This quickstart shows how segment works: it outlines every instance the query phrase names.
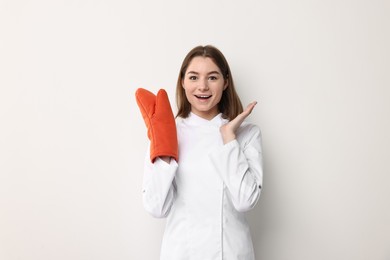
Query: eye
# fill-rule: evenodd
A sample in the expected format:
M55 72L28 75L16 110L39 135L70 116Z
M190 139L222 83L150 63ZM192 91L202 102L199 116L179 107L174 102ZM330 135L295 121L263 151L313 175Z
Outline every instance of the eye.
M190 76L189 79L192 80L196 80L197 78L197 76Z
M212 81L219 79L215 76L211 76L210 75L209 80L213 80Z

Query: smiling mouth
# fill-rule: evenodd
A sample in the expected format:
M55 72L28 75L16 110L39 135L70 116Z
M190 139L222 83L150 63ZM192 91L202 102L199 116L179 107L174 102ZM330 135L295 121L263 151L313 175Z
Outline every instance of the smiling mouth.
M203 100L208 99L213 95L195 95L196 98L201 99L205 99Z

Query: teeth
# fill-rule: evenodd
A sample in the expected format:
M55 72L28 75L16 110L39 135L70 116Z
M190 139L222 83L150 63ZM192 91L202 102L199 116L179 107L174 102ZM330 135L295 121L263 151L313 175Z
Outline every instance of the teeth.
M209 95L195 95L199 98L208 98L212 96Z

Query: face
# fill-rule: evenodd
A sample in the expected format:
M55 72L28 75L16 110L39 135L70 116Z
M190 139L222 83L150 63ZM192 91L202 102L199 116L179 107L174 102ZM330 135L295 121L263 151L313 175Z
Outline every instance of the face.
M185 73L182 83L187 99L191 105L191 112L205 119L210 120L216 116L219 112L218 105L221 99L223 91L227 88L227 80L226 82L218 66L213 61L211 58L198 56L192 59Z

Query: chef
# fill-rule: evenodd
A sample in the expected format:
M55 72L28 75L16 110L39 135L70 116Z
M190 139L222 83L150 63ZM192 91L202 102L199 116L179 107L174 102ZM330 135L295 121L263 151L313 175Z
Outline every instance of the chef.
M137 89L136 98L147 127L150 142L144 165L143 192L143 201L145 209L154 217L167 219L160 255L161 260L255 260L249 227L244 214L256 205L261 193L263 174L261 139L261 132L258 126L245 122L257 103L252 101L244 110L236 92L229 66L223 54L213 46L197 46L189 52L182 63L177 83L176 96L179 111L175 121L166 92L162 89L155 95L144 89Z

